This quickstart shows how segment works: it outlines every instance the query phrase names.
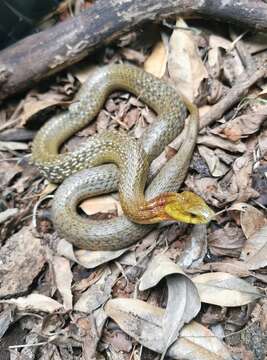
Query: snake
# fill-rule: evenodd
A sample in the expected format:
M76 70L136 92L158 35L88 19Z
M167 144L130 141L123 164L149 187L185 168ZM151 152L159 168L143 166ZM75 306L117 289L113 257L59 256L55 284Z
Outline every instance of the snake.
M173 86L136 66L125 64L111 64L97 70L84 83L67 110L55 115L43 125L35 137L32 146L32 161L51 183L62 183L55 193L52 205L52 219L58 234L79 248L91 250L118 250L129 246L141 239L162 221L180 221L196 224L209 222L214 214L200 196L188 191L177 193L187 173L195 145L198 131L198 109L186 97L179 94ZM146 129L139 140L119 131L111 130L91 136L84 145L71 152L60 153L60 148L65 141L95 119L107 98L114 90L124 90L134 94L157 114L157 120ZM78 213L76 208L83 199L114 191L119 190L120 201L125 215L105 220L91 220ZM184 127L188 109L191 115L185 139L175 157L171 158L146 188L149 168L150 164L181 131Z

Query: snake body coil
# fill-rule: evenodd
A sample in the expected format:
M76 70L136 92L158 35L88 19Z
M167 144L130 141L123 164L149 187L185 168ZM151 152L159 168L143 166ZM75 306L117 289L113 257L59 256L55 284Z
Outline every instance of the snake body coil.
M110 65L98 71L84 84L67 111L54 117L43 126L34 139L32 150L32 157L34 162L51 182L61 182L66 179L56 192L52 207L54 225L62 235L78 247L94 250L106 250L122 248L128 246L144 236L152 229L153 225L139 225L132 222L124 216L110 220L98 221L91 221L78 215L76 209L79 202L85 198L94 196L116 190L118 186L118 168L114 165L93 166L109 162L114 162L120 167L120 199L128 216L132 219L136 220L137 207L143 205L147 170L150 163L182 129L186 115L186 107L172 87L149 74L133 66L125 65ZM112 132L94 136L89 139L86 145L71 153L59 154L59 149L63 142L94 119L110 93L117 89L122 89L132 92L153 109L158 115L158 120L147 129L139 142L125 135ZM196 113L194 115L188 130L188 141L183 144L178 154L169 161L149 186L146 192L146 198L150 199L158 195L162 192L170 192L177 191L186 174L196 140L198 125ZM195 107L188 102L187 106L191 111Z

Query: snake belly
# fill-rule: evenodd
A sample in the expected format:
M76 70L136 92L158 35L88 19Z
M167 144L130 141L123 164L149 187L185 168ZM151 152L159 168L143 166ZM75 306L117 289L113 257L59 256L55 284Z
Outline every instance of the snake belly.
M93 141L71 153L59 154L59 149L63 142L76 132L93 120L103 105L108 95L114 90L123 89L135 94L158 114L158 120L147 129L140 140L140 145L144 151L147 162L150 163L164 148L169 142L181 132L186 114L186 107L176 92L171 86L138 68L128 65L109 65L98 71L86 81L67 111L54 117L46 123L38 133L33 143L32 156L34 162L51 182L61 182L66 179L56 192L53 202L52 209L53 222L60 235L64 237L78 247L93 250L112 250L126 247L145 236L156 225L137 225L124 216L109 220L93 221L83 217L77 213L77 206L82 199L117 190L118 186L118 168L112 164L89 168L95 165L91 158L92 151L87 149L94 147ZM146 198L150 198L162 192L171 191L177 191L183 180L187 171L196 140L198 125L197 119L193 117L188 129L188 139L182 146L179 151L163 168L146 190ZM125 168L130 174L134 174L130 157L129 156ZM131 154L131 140L127 151ZM103 158L103 163L109 159ZM185 105L190 108L190 103ZM116 136L114 140L116 145Z

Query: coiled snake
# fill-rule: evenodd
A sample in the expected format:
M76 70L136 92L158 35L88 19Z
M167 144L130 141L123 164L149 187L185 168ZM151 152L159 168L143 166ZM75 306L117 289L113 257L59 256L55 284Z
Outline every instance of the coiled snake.
M32 148L32 160L50 181L58 183L66 179L59 187L53 200L52 211L54 225L61 235L78 247L94 250L107 250L124 248L145 236L157 222L164 220L177 220L192 223L206 223L212 218L213 212L200 197L190 192L176 193L185 177L195 145L198 128L198 113L194 105L187 100L181 98L171 86L138 68L130 65L109 65L99 70L85 82L67 111L55 116L44 125L35 137ZM90 137L86 144L71 153L59 154L59 149L63 142L95 118L110 93L119 89L124 89L136 95L158 114L158 120L147 129L139 141L121 133L112 131ZM120 199L125 215L111 220L91 221L77 214L77 206L82 199L117 190L119 188ZM186 140L178 152L164 167L144 192L150 163L182 130L188 107L191 117ZM108 164L97 166L111 161L117 165Z

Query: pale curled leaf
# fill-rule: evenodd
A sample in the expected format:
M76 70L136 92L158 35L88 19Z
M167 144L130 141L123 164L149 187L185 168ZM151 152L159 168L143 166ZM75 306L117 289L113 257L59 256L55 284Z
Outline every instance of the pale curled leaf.
M164 352L165 344L163 337L162 323L164 315L164 310L158 307L149 304L139 300L131 299L124 299L117 298L108 301L104 308L107 315L113 319L120 327L124 331L144 346L156 352L160 353ZM167 352L167 355L174 359L193 360L230 360L231 357L227 349L222 343L210 330L194 321L189 324L184 326L179 337L170 347Z
M63 301L63 305L66 311L73 309L72 308L72 296L71 287L73 276L72 274L69 260L59 256L55 256L53 259L53 265L55 277L55 280L57 288L62 297Z
M231 307L244 305L254 301L262 296L258 289L247 282L234 276L227 273L219 272L214 273L208 273L197 276L192 279L195 284L197 288L202 302L208 303L220 306L227 306Z
M199 144L198 149L198 150L201 156L206 162L209 168L211 175L215 177L220 177L224 175L229 170L227 166L223 163L220 160L216 155L214 151L205 146Z
M186 97L192 101L198 96L201 84L205 78L208 78L208 74L199 54L191 32L189 31L187 26L183 20L179 19L176 24L179 29L174 30L171 36L168 61L168 68L170 76L173 81L176 88L183 93ZM181 29L183 26L185 30Z
M152 259L147 269L140 280L139 290L144 290L154 286L161 280L166 277L168 289L168 300L162 324L163 332L163 341L165 341L165 346L163 356L167 349L175 340L184 324L189 322L196 316L200 309L200 300L196 289L189 277L186 276L178 265L174 263L167 257L163 255L158 255Z
M99 251L79 250L73 251L73 245L62 238L57 245L57 253L79 264L88 269L91 269L115 259L119 257L129 249L127 248L123 249L114 251Z
M242 212L240 214L240 223L245 236L248 239L255 233L263 226L267 223L267 219L265 215L259 210L251 205L247 204L246 205L246 206Z
M160 78L165 74L167 62L167 51L162 41L161 41L157 43L153 49L151 54L150 55L146 60L144 64L144 69L148 72L154 75L159 78Z
M246 264L250 270L255 270L267 266L267 224L266 224L255 233L251 236L251 238L246 242L248 243L244 249L244 253L242 254L246 256Z
M25 297L21 297L14 299L2 300L0 303L8 303L16 305L19 310L26 311L41 311L49 313L53 313L63 308L63 305L59 303L51 298L44 295L34 293L29 295Z
M120 202L115 199L110 195L103 195L96 197L87 199L82 202L79 206L87 215L92 215L96 213L105 213L117 211L119 216L120 215L124 214L120 205Z

